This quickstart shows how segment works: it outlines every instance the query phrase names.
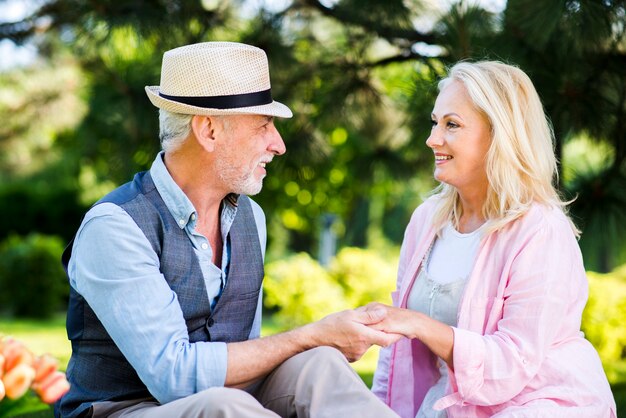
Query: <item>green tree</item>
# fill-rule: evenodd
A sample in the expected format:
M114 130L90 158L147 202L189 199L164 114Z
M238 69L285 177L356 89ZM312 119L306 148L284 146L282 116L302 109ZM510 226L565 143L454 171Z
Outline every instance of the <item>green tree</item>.
M616 265L626 261L623 257L624 240L620 238L626 234L626 206L624 196L626 181L626 133L622 127L626 117L626 4L624 0L600 1L587 0L569 1L553 0L541 2L526 0L510 0L504 15L504 29L502 33L502 53L527 69L537 86L554 127L557 157L562 161L564 144L570 139L584 135L599 144L609 144L610 152L604 157L611 162L577 172L564 186L564 193L575 200L571 208L572 213L583 232L581 243L587 267L594 270L606 272Z
M510 0L503 11L493 12L461 0L446 10L435 10L420 0L341 0L333 2L293 0L281 11L260 10L254 17L238 14L242 1L104 1L97 4L71 0L49 0L34 9L32 15L19 22L0 23L0 37L20 42L35 42L45 56L69 50L86 78L85 95L88 111L78 127L64 136L64 150L74 150L74 173L93 173L97 185L106 180L118 184L129 179L131 172L148 167L156 149L156 111L146 102L143 85L157 84L161 52L180 44L210 40L246 41L264 48L270 57L274 95L294 109L294 119L278 123L288 148L288 156L272 163L264 192L257 198L265 206L276 245L312 252L321 214L339 214L338 230L342 245L370 245L382 237L398 242L412 209L420 202L420 194L432 187L430 154L423 143L429 132L428 117L436 92L433 86L448 65L460 59L496 58L516 63L529 73L536 84L555 129L557 156L562 157L564 143L581 134L610 145L614 158L604 173L588 172L562 185L571 196L579 195L571 210L585 231L581 243L586 253L600 247L584 244L587 237L601 243L601 256L589 257L589 266L604 271L620 261L623 244L607 237L607 227L623 235L625 206L618 207L622 181L604 182L604 178L624 178L626 146L622 125L626 113L625 39L626 0ZM612 205L610 222L605 222L608 205ZM608 198L588 200L599 192ZM582 181L593 173L597 174L594 181Z

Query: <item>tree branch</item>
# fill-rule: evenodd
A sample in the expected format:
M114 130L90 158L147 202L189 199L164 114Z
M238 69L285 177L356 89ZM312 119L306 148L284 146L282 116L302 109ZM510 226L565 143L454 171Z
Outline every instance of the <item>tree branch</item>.
M394 63L396 63L417 60L421 61L425 61L429 58L417 53L410 51L404 51L402 53L375 61L368 63L367 66L371 68L385 66Z
M393 43L398 40L403 40L411 43L422 42L430 44L437 44L437 37L428 33L423 33L413 29L407 29L388 27L380 27L366 26L364 22L354 17L355 16L337 7L328 7L324 5L317 0L300 0L293 4L295 8L307 6L319 12L323 15L332 18L341 22L359 26L369 31L373 31L379 36Z

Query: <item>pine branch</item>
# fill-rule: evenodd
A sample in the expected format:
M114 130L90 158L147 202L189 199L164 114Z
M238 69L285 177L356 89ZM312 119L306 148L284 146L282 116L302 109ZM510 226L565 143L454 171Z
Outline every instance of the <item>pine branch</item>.
M437 37L429 33L423 33L413 29L405 29L396 27L367 25L367 23L355 18L354 15L343 9L336 7L327 7L317 0L300 0L297 5L295 2L293 8L304 7L309 7L320 12L323 15L334 19L340 22L359 26L368 31L373 31L379 36L394 44L399 42L406 45L421 42L429 44L437 44Z
M385 66L393 63L397 63L416 60L424 62L430 58L417 53L410 50L408 50L400 53L400 54L392 56L382 59L368 63L366 66L372 68Z

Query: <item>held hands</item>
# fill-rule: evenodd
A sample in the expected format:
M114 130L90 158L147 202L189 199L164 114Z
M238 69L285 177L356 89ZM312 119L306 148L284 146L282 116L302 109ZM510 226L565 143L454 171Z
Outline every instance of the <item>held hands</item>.
M454 335L453 328L422 313L408 309L389 306L374 302L359 308L357 310L365 313L383 310L385 313L382 320L368 325L372 329L384 332L390 335L398 335L406 337L410 339L418 339L428 347L434 354L442 359L448 364L451 369L454 369L453 357L454 341Z
M373 329L381 331L390 334L400 334L401 337L416 338L416 327L420 322L420 314L414 311L385 305L377 302L373 302L367 305L357 308L357 311L365 312L384 311L384 315L382 320L368 325Z
M355 310L348 310L332 314L311 325L318 327L320 341L320 345L326 345L334 347L341 351L350 362L358 360L372 345L387 346L399 340L402 336L397 334L384 332L374 327L385 320L386 310L373 307L367 310L363 307Z

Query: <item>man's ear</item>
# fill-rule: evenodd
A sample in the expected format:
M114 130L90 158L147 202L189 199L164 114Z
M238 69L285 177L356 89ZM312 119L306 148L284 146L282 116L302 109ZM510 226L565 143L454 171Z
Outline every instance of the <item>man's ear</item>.
M215 132L217 119L211 116L193 115L191 122L191 129L199 145L208 152L212 152L215 148Z

